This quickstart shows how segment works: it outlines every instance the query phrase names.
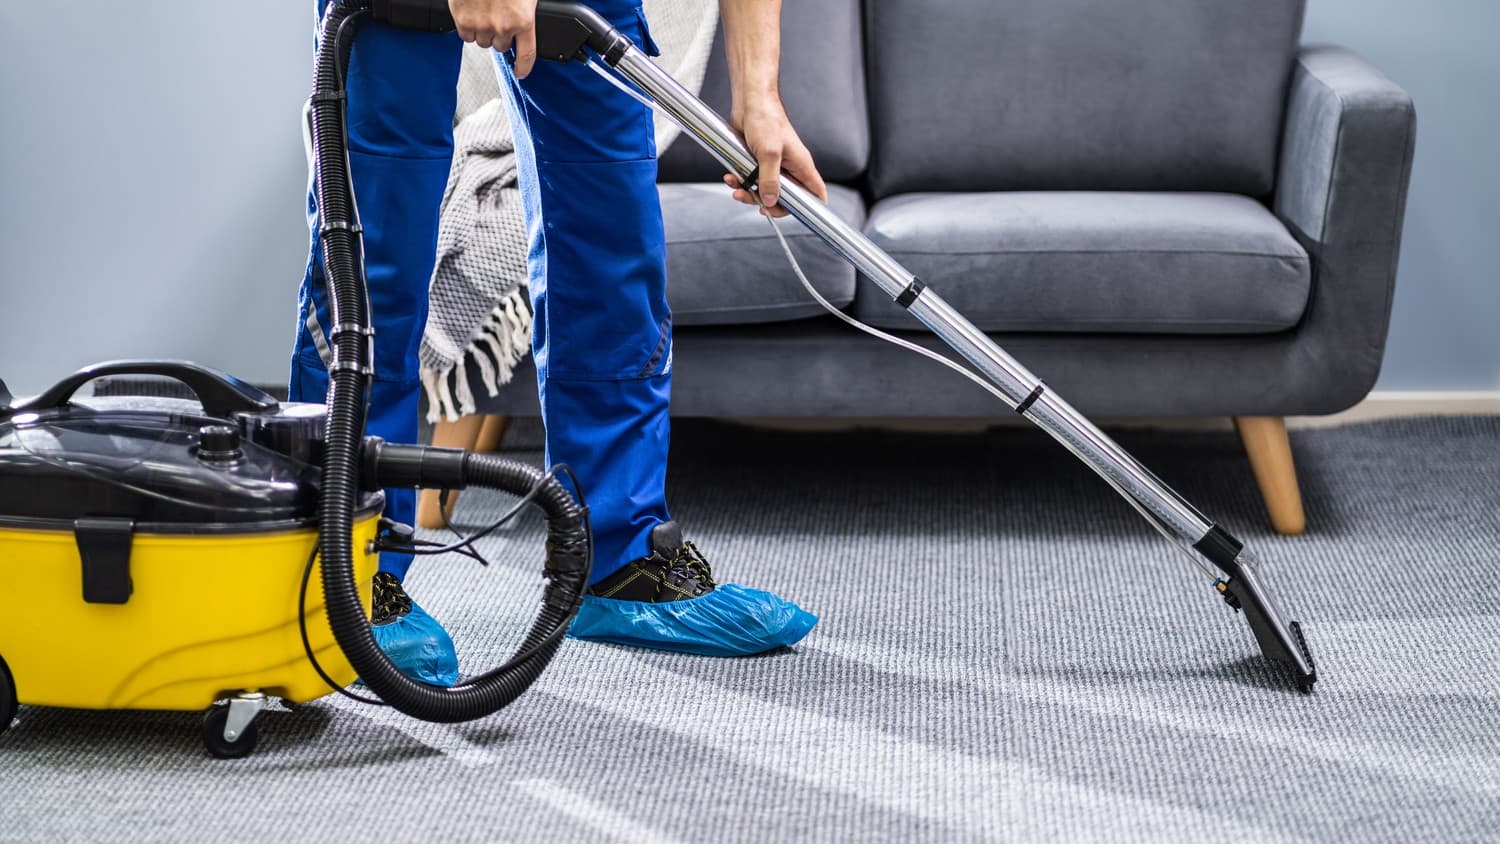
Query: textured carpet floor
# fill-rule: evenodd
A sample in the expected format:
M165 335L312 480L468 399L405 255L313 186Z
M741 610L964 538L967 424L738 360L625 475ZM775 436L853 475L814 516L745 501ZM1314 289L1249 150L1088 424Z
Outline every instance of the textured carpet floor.
M1123 432L1120 440L1180 491L1257 548L1286 607L1304 623L1323 677L1312 697L1295 693L1259 656L1246 625L1108 489L1036 432L1008 429L973 435L789 433L680 422L672 464L672 507L726 579L751 583L791 596L823 618L801 647L759 658L724 661L569 642L532 692L494 718L457 726L428 725L333 698L262 717L257 755L228 763L203 756L196 715L22 709L19 725L0 738L0 840L202 839L811 840L1493 840L1500 835L1500 600L1494 586L1500 542L1500 419L1426 419L1294 433L1311 533L1291 540L1269 534L1244 456L1232 434ZM538 591L540 520L529 518L484 544L491 568L445 557L413 572L412 593L453 629L466 668L493 666L515 645ZM502 497L465 493L459 520L474 525L503 505Z

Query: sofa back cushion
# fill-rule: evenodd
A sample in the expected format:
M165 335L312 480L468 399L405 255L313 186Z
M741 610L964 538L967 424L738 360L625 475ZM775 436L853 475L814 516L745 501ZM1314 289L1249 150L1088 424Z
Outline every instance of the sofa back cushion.
M860 178L866 169L871 148L863 63L864 55L859 0L787 0L782 13L781 96L789 116L804 143L809 147L825 179L848 182ZM725 171L690 138L680 136L660 158L660 181L718 181ZM700 96L727 119L730 115L731 97L721 26L714 46Z
M871 0L865 4L873 146L870 179L876 197L915 191L994 190L1160 190L1219 191L1261 196L1271 193L1285 98L1302 24L1303 0Z

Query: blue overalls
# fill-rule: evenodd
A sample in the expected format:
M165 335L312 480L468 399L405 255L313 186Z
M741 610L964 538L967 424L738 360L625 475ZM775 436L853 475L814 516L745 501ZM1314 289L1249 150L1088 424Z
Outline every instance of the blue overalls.
M509 102L529 234L529 286L535 311L533 346L546 433L546 464L567 463L577 475L590 507L595 541L594 581L649 553L650 529L669 518L664 496L672 356L671 317L665 294L665 246L656 179L654 132L649 110L579 63L537 62L528 79L516 80L504 55L496 53L500 82ZM367 432L393 442L414 443L418 437L420 386L417 355L428 309L428 285L433 270L440 205L450 168L461 42L454 34L413 33L366 21L355 42L347 84L349 157L364 233L365 259L375 330L375 369ZM300 291L297 338L290 379L291 399L322 403L328 383L323 354L329 322L313 200L310 192L311 253ZM592 0L591 5L639 47L656 54L640 7L626 0ZM408 524L415 519L415 493L388 489L387 516ZM402 578L411 563L410 555L384 553L379 567ZM319 18L328 0L318 0Z

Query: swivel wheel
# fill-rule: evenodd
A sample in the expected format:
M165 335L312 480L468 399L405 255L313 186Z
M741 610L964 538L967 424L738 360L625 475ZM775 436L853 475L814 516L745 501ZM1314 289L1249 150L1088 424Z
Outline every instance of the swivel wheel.
M15 717L18 709L18 700L14 680L5 661L0 657L0 734L8 729Z
M255 748L258 738L255 719L266 704L265 695L253 691L234 698L226 705L213 707L207 713L203 723L202 736L206 749L211 756L221 759L234 759L247 757Z

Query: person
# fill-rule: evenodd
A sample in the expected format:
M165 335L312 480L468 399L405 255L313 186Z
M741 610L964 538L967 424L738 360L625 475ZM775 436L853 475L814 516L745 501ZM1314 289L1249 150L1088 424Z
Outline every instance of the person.
M665 240L658 196L651 111L582 64L537 61L534 0L449 0L458 35L417 32L366 22L353 46L347 83L349 162L361 212L375 347L367 431L394 442L416 441L420 389L417 352L425 321L441 201L449 170L461 39L494 50L501 87L509 103L529 239L528 282L534 310L533 345L545 431L546 463L570 465L590 508L595 546L593 581L568 635L640 647L722 656L755 654L801 641L818 618L769 592L716 582L708 562L669 515L665 497L673 328L665 294ZM731 121L759 162L759 192L746 191L731 174L724 178L735 199L775 216L783 171L826 202L826 191L811 156L787 118L778 93L780 0L720 0L733 102ZM374 587L373 633L387 654L410 677L441 686L456 683L459 667L449 635L407 595L402 583L412 558L384 552ZM320 402L326 394L327 303L312 190L308 192L312 248L299 293L299 318L289 386L292 400ZM587 4L647 53L655 52L644 13L632 0L591 0ZM415 512L414 490L387 489L387 516L410 524ZM330 0L316 0L320 17Z

